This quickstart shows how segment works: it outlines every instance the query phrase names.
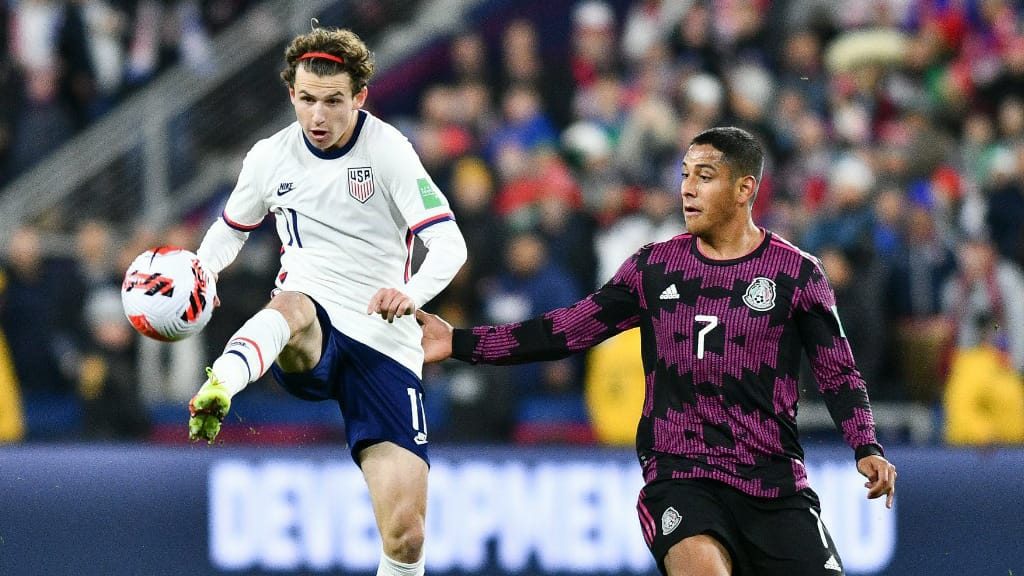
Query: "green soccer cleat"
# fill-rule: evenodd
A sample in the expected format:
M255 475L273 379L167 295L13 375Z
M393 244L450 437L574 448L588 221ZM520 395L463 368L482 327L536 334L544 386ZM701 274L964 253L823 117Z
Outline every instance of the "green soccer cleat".
M218 381L211 368L206 368L208 379L189 403L189 436L190 442L205 438L211 445L221 429L221 424L229 410L231 402L231 396L228 390Z

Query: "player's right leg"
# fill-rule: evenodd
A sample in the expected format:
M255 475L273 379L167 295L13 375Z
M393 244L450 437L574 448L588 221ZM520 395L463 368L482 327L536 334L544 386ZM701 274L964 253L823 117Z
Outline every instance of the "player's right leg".
M208 378L190 402L189 436L191 440L205 439L212 442L220 431L220 424L230 408L230 399L249 383L261 377L276 360L290 371L305 371L311 369L320 360L322 335L314 304L306 295L296 292L281 292L274 297L266 307L247 321L229 340L222 355L216 359L207 373Z
M735 536L736 530L729 512L723 505L713 482L701 480L668 479L651 482L641 491L637 507L643 534L662 574L669 576L728 576L734 573L734 566L742 565L742 559L735 556L739 550Z

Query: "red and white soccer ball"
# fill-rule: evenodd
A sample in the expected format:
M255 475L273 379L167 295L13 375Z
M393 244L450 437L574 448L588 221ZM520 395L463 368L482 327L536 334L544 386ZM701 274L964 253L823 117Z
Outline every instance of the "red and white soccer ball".
M143 335L160 341L178 341L200 332L211 319L216 295L216 286L213 276L203 269L196 254L190 251L176 247L164 246L145 251L134 260L126 272L121 292L124 311L134 328Z

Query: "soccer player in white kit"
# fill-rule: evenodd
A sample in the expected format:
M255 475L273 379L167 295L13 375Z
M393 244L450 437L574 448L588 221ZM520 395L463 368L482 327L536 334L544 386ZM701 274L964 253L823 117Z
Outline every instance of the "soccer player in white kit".
M349 30L317 28L294 39L285 53L287 68L282 72L298 121L252 147L222 214L209 229L197 253L203 265L215 275L235 259L250 231L258 227L268 213L273 214L283 247L274 297L235 333L207 373L208 379L190 403L189 438L213 441L230 406L231 397L270 369L283 388L304 400L337 400L344 418L349 448L367 483L384 549L377 575L423 575L423 545L427 487L427 428L423 406L421 331L412 313L448 285L466 259L466 246L447 201L427 173L407 139L393 127L363 110L373 69L372 56L359 37ZM411 274L413 236L418 236L430 250L417 273Z

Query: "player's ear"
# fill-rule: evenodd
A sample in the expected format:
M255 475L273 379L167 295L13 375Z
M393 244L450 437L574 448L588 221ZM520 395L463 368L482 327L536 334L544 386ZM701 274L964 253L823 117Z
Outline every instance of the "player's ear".
M749 204L755 193L757 188L757 181L753 176L747 175L738 179L736 186L736 199L738 203L745 203Z
M288 86L288 90L289 98L294 105L296 99L294 86Z
M353 96L354 106L357 109L361 109L364 105L368 95L368 88L369 87L365 86L361 89Z

